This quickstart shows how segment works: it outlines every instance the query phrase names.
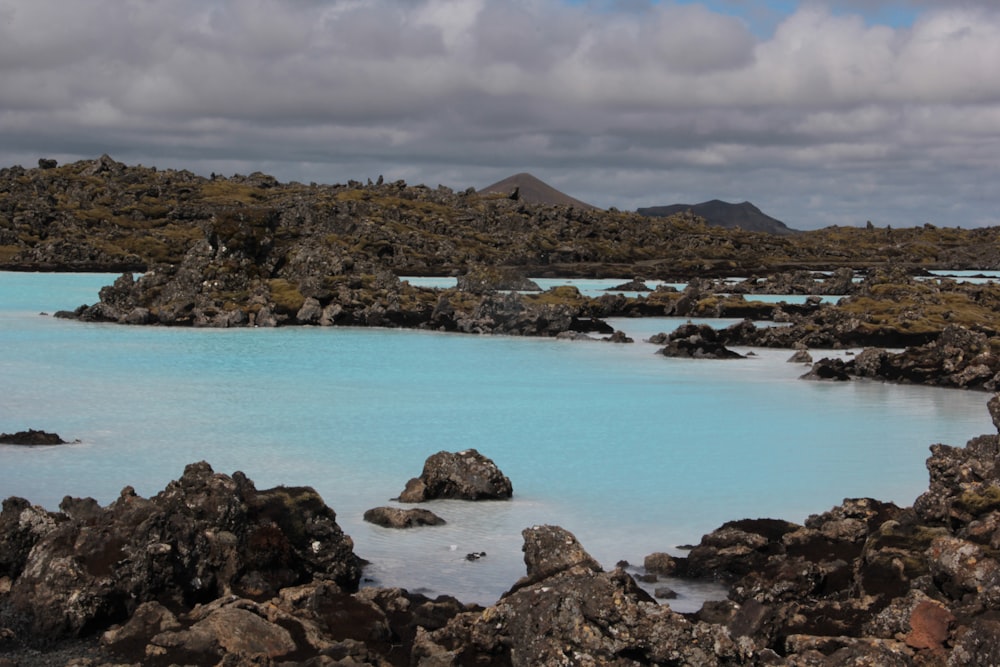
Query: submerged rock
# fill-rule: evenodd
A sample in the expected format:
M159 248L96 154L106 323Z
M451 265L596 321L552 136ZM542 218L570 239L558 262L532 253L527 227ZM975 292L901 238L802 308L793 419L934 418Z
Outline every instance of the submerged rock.
M428 510L416 508L403 510L395 507L384 506L367 510L363 517L365 521L389 528L407 528L419 526L433 526L446 524L445 520Z
M652 289L646 285L644 281L638 277L632 280L607 289L606 291L632 291L637 292L641 291L645 292L652 291Z
M796 363L811 364L813 363L813 359L807 348L803 344L796 347L794 354L786 360L790 363Z
M813 364L809 372L801 376L800 379L811 380L849 381L851 377L849 370L849 363L839 358L823 358Z
M409 480L399 498L399 502L416 503L435 499L498 500L512 498L512 484L491 459L487 458L473 448L455 453L440 452L431 456L426 460L420 477Z

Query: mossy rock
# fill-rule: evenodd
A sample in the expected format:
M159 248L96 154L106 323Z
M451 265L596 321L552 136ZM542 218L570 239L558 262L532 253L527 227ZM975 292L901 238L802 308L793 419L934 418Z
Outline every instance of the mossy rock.
M305 299L304 295L300 292L297 285L283 278L273 279L268 281L271 297L279 313L286 314L295 314L301 309L304 303Z
M524 299L526 303L541 305L563 305L580 306L590 301L581 294L577 287L569 285L554 287L540 294L525 295Z
M967 490L962 493L954 503L955 508L968 513L975 517L983 515L993 511L1000 510L1000 487L994 486L989 486L975 490Z
M0 262L4 262L9 261L15 257L20 252L21 248L15 245L4 245L0 247Z

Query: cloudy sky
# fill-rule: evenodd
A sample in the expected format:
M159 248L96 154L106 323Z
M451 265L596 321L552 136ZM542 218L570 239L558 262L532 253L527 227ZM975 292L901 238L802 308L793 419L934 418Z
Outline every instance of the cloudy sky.
M107 154L126 163L227 174L263 171L286 181L333 183L383 176L416 184L482 187L516 172L528 171L569 194L604 208L747 199L794 228L807 229L832 225L959 225L965 227L1000 224L1000 2L996 0L701 0L0 0L0 166L36 166L39 156L69 161Z

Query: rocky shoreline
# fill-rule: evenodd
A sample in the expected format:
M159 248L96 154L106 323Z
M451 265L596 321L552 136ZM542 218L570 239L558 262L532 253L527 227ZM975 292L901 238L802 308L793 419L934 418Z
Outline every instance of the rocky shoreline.
M606 572L570 533L556 526L537 525L523 530L526 574L487 608L463 603L447 596L432 599L400 589L359 588L365 563L336 522L336 514L307 486L260 490L241 473L219 474L206 463L189 464L181 477L151 499L139 497L128 487L106 508L91 499L64 498L57 513L8 497L0 514L0 648L8 664L87 664L426 665L546 665L551 664L666 665L991 665L1000 655L1000 434L974 437L963 447L931 445L929 488L908 508L867 498L851 499L800 524L776 519L745 518L727 523L708 534L684 556L649 554L643 568L646 577L660 575L717 580L730 587L727 600L706 603L696 613L678 614L643 591L623 565ZM484 474L503 498L510 481L473 450L429 459L421 478L424 488L443 478L458 479L477 498ZM987 403L999 434L1000 394ZM447 496L455 484L436 485Z
M529 204L503 196L379 180L332 185L284 183L264 174L202 177L188 172L127 165L106 157L64 165L42 159L37 169L0 168L0 269L126 271L92 303L57 313L60 317L135 325L218 327L331 326L404 327L451 332L577 338L608 336L615 342L628 342L604 322L611 317L742 318L749 322L721 333L718 344L813 349L868 347L915 349L905 357L871 353L859 364L817 368L814 377L864 377L993 391L998 384L1000 337L1000 287L931 277L929 269L1000 268L1000 229L940 229L930 225L905 229L833 228L783 236L712 227L689 213L655 219L632 213ZM607 294L592 299L567 286L539 293L525 276L629 276L640 295ZM398 276L449 275L459 280L453 289L418 288ZM755 302L754 294L808 295L805 304ZM643 279L683 281L687 288L644 290ZM939 340L947 329L950 341L965 337L975 348L958 350ZM781 327L753 327L749 321L771 321Z

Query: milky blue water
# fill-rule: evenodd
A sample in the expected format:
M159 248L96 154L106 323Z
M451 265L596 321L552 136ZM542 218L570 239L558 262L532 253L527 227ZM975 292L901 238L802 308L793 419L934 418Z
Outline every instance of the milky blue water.
M619 294L630 297L645 297L649 293L614 289L625 282L625 279L583 279L537 278L533 281L544 291L556 287L570 285L576 287L582 295L595 298L607 294ZM457 277L405 277L404 279L414 286L436 288L454 288L457 284ZM801 304L806 302L808 295L787 295L747 294L744 299L769 303L785 302L791 304ZM643 283L653 291L660 286L669 286L681 292L688 285L684 283L674 283L656 280L648 280ZM819 301L834 303L839 300L841 296L821 296Z
M608 568L622 558L638 564L651 551L676 551L729 519L770 516L799 521L851 497L868 496L909 504L928 484L924 462L932 442L962 444L977 434L994 431L981 393L857 382L834 384L799 381L805 367L786 363L789 351L758 350L755 358L726 362L665 359L647 342L625 345L357 328L306 328L207 330L87 324L39 314L97 301L97 290L115 276L0 273L0 432L42 428L82 443L53 449L0 446L0 496L17 495L54 510L64 495L91 496L107 504L128 484L145 496L156 494L190 462L207 459L218 472L244 471L261 488L281 484L314 486L334 510L360 555L373 562L366 574L376 583L457 596L466 601L491 603L523 573L520 530L546 522L566 527ZM428 504L448 525L397 532L365 524L361 513L395 498L431 453L474 447L492 458L512 480L516 497L510 502ZM680 320L614 320L637 340L678 325ZM469 563L463 555L486 550L488 557Z

